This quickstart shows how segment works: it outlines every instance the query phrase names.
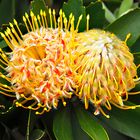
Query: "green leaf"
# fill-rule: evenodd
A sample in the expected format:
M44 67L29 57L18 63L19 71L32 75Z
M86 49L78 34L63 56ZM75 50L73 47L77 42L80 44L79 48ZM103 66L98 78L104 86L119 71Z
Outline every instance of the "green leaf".
M86 21L86 10L84 6L83 5L83 1L81 0L69 0L68 3L64 3L63 5L63 8L62 8L67 18L69 18L69 16L71 13L74 15L75 21L75 28L80 15L83 15L82 19L79 26L79 31L84 31L86 27L86 23L85 25Z
M111 112L110 110L110 119L106 119L105 117L101 117L102 121L103 121L114 129L120 132L121 133L122 133L135 139L139 139L140 137L140 130L139 132L140 128L140 108L137 108L133 110L132 109L128 110L121 110L115 107L113 107Z
M5 41L3 39L0 43L0 47L1 49L7 47L7 45Z
M45 134L45 132L40 129L37 129L33 130L33 131L30 136L30 140L41 140L41 137L42 139Z
M132 8L138 8L139 6L139 2L135 2L134 4L133 2Z
M3 140L10 140L11 138L11 131L10 130L4 123L0 122L0 131L1 129L0 134L0 139Z
M133 45L140 35L140 9L137 8L137 9L132 10L118 19L107 27L106 26L106 30L110 31L117 35L119 37L121 38L119 39L125 40L127 34L130 33L131 35L130 39L127 42L128 45L131 46Z
M102 126L101 126L99 122L97 122L97 119L93 116L83 109L79 107L79 108L76 109L76 114L81 127L93 140L109 140L109 138L106 132Z
M114 2L119 3L123 0L111 0L109 1L107 2Z
M74 109L74 107L71 113L71 117L72 129L73 130L72 133L73 131L74 140L92 140L81 128L76 115Z
M104 127L110 139L111 140L128 140L128 137L125 135L121 133L120 133L111 127L107 125L107 124L102 121L101 122L102 126Z
M103 9L105 10L105 16L108 22L110 23L114 22L116 18L115 17L112 12L108 9L106 5L102 2Z
M118 16L120 16L129 10L133 5L133 0L123 0L120 7L119 11Z
M31 3L31 9L35 15L41 14L40 13L41 8L43 11L46 11L48 17L49 17L48 8L45 4L44 0L33 0Z
M40 10L42 10L46 12L46 15L48 26L50 26L50 18L48 6L46 6L44 0L33 0L31 3L31 11L37 16L39 13L40 15Z
M140 36L132 47L130 47L130 49L131 51L134 56L135 60L134 58L134 61L136 65L140 64L140 47L139 49L140 41Z
M24 0L16 1L18 0L16 0L15 5L16 8L15 11L16 9L15 14L15 18L18 19L18 22L22 22L23 21L22 18L25 13L25 12L29 11L30 5L28 1Z
M0 25L1 25L5 23L7 23L11 20L12 20L13 17L14 19L15 13L15 0L9 0L11 1L7 0L2 0L0 4Z
M86 5L88 5L92 2L96 2L98 0L83 0L83 4Z
M93 3L93 2L89 4L86 8L86 13L90 15L89 25L90 29L95 28L102 28L103 27L106 20L105 17L105 12L102 7L102 3L101 2L97 2Z
M64 109L64 110L57 112L55 118L54 117L53 127L53 131L55 136L57 140L73 140L72 130L71 119L70 114L70 110L67 108Z

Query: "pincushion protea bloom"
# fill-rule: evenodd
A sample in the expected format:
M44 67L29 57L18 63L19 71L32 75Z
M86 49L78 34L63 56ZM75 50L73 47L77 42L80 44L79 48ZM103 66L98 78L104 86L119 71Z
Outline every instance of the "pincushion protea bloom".
M59 15L58 22L56 22L55 11L49 10L50 26L49 28L47 22L46 13L41 10L39 15L36 17L32 11L30 14L31 19L29 19L29 15L27 13L23 16L23 20L27 29L28 33L23 35L20 29L16 20L14 20L14 24L10 23L11 28L7 28L6 32L1 34L5 41L12 51L9 53L3 52L2 49L0 50L1 60L1 68L8 74L6 75L0 72L0 77L6 80L12 84L9 86L0 82L0 93L5 95L14 97L16 93L16 105L28 109L37 110L35 114L41 114L45 112L45 111L49 111L52 107L56 108L58 104L58 100L61 99L65 107L66 103L63 98L71 98L72 92L75 85L73 78L74 73L71 68L73 64L71 60L72 58L72 53L74 46L74 40L77 30L74 30L74 18L71 13L68 21L61 9ZM77 24L77 28L80 21ZM42 108L40 112L38 110Z
M111 104L123 109L133 109L138 106L128 106L123 103L128 100L128 94L136 94L140 93L140 92L130 92L140 80L137 75L137 67L132 60L134 60L133 56L130 52L128 47L126 44L129 34L124 42L122 41L115 36L115 35L105 31L96 29L77 34L77 39L79 44L77 48L75 53L76 57L76 70L79 75L77 75L79 82L79 87L76 93L79 97L79 98L83 100L85 104L85 107L87 110L89 102L90 102L94 105L96 109L94 114L96 115L100 112L107 117L110 115L106 115L101 106L105 106L109 110L111 110Z

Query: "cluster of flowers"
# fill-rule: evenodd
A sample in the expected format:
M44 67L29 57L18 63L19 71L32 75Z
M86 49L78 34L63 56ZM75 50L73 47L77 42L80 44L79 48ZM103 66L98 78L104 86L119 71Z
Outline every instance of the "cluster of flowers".
M42 114L53 108L57 108L59 100L62 100L63 105L66 106L65 98L70 98L74 95L79 97L85 103L85 109L88 109L89 102L93 105L95 109L94 115L101 113L107 117L110 117L103 111L102 106L104 106L109 110L111 110L111 104L123 109L133 109L138 106L130 106L124 105L124 101L128 101L128 94L137 94L140 92L129 92L140 80L137 75L137 68L139 67L134 64L134 59L128 48L126 43L128 36L125 41L122 41L113 34L102 30L96 29L89 30L89 14L87 17L87 30L84 32L78 33L78 29L82 16L80 16L76 27L74 27L74 17L71 13L68 20L60 9L58 20L56 20L55 11L50 9L49 10L49 17L46 17L46 12L41 10L39 15L36 15L31 11L29 16L26 12L23 20L28 31L24 36L22 33L16 20L14 18L13 24L9 23L10 28L9 28L3 33L1 35L11 50L10 54L0 49L0 68L5 71L0 73L0 77L5 80L11 83L10 85L0 83L1 94L16 98L16 106L22 107L28 109L36 110L36 114ZM49 18L49 24L47 19L47 18Z

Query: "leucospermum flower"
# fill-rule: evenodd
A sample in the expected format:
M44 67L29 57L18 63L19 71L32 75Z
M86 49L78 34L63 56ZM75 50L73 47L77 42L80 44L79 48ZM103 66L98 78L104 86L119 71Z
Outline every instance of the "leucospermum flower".
M127 37L125 41L122 41L115 36L115 35L105 31L96 29L77 34L77 39L79 44L75 52L76 56L76 70L78 74L79 83L79 87L76 93L79 97L79 98L83 100L85 104L86 110L90 101L96 108L94 113L96 116L100 112L107 117L110 117L103 111L102 106L105 106L109 110L111 110L111 104L123 109L133 109L137 106L128 106L123 103L128 100L128 95L140 93L140 92L130 92L140 80L137 75L137 66L133 63L134 59L132 54L130 52L128 47L126 43L129 35Z
M10 23L10 27L3 33L1 35L11 50L10 54L5 52L1 49L0 51L1 61L1 68L6 72L0 74L1 78L6 80L12 84L9 86L0 82L0 93L5 95L14 97L16 94L16 105L27 109L37 110L36 113L41 114L45 112L45 111L49 111L52 107L57 108L58 103L59 99L61 99L65 107L66 103L63 98L71 98L72 92L75 85L73 78L74 73L71 68L73 65L71 60L72 58L72 53L74 46L74 40L77 30L74 30L74 17L70 14L68 21L61 9L60 11L58 21L56 21L55 13L54 9L53 12L49 9L49 17L50 23L49 28L47 22L46 13L41 10L39 15L36 17L32 11L29 16L27 13L23 16L23 20L27 29L28 33L23 35L16 20L14 20L14 24ZM79 24L80 20L77 24L77 29ZM42 110L39 112L38 110Z

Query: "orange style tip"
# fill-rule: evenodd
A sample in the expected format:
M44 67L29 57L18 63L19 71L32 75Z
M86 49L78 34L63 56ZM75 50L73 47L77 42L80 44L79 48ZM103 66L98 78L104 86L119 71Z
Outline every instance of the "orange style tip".
M73 14L71 13L70 12L69 18L72 18Z
M88 21L90 17L89 13L86 18L87 18Z
M23 93L22 95L21 93L21 97L24 97Z
M18 105L20 103L17 102L14 104Z
M35 112L36 115L40 114L38 113L40 112Z
M83 94L81 93L83 92L79 92L79 95Z
M55 15L55 9L53 9L53 15Z
M111 117L109 115L105 115L107 116L105 117L109 119Z
M136 109L136 106L132 106L131 109Z
M63 11L62 13L62 9L60 9L59 14L60 15L62 15Z
M23 15L23 21L26 22L26 19Z
M95 110L94 115L96 115L96 116L100 114L99 110Z
M25 17L28 18L29 17L27 13L25 13Z
M63 102L63 106L65 107L66 106L66 102Z
M81 20L83 16L84 15L80 15L79 18L79 20Z
M70 92L68 93L71 95L74 93Z
M20 102L18 105L19 106L21 106Z
M43 12L42 8L40 11L40 14L44 13Z
M51 9L49 7L49 14L51 14Z
M34 14L31 10L30 13L31 17L35 16L34 15Z
M131 33L128 33L127 36L130 37L131 35Z
M4 37L6 36L1 32L0 33L2 37Z
M130 37L131 37L131 33L128 33L126 36L125 42L127 42Z
M54 107L57 107L57 103L54 103Z
M41 107L41 104L40 103L36 104L40 107Z
M14 19L13 21L15 25L17 25L17 21Z
M38 15L37 14L37 19L40 20L40 16Z
M30 106L28 106L28 109L32 109L32 107Z
M0 75L0 78L1 76L4 80L5 76L4 75Z
M13 25L10 21L9 23L10 27L14 28L13 27Z
M44 108L44 112L45 111L48 109Z
M85 110L89 109L88 108L88 105L85 105Z

